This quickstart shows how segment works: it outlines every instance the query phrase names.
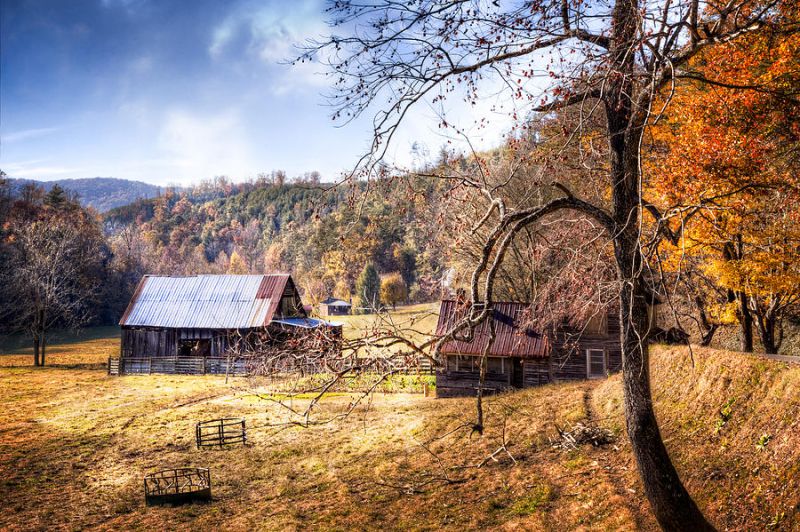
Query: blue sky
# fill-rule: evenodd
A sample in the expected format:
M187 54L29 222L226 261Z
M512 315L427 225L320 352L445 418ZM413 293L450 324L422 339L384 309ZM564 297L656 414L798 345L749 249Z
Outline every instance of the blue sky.
M280 63L294 54L293 44L328 32L320 0L275 1L255 0L2 0L0 38L0 168L13 177L45 179L109 176L166 184L185 184L222 174L238 181L275 169L285 169L290 176L317 169L329 181L351 166L369 145L369 117L341 128L334 127L322 96L329 84L316 65L289 66ZM410 119L390 151L397 163L411 163L411 144L417 140L435 154L446 139L438 136L435 115L424 109ZM494 128L482 133L489 144L498 142L500 129Z

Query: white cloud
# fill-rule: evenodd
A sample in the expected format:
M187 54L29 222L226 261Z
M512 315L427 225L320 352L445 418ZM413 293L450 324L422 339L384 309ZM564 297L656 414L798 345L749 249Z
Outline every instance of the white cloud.
M46 127L44 128L37 128L17 131L12 133L0 136L0 141L7 143L16 142L37 138L53 133L61 129L57 127Z
M25 161L27 162L11 163L4 165L3 170L10 176L16 178L44 179L64 176L68 174L75 175L84 172L85 169L78 167L35 165L43 161Z
M168 112L158 137L158 147L169 160L168 167L173 168L176 173L173 178L183 181L196 181L210 176L222 174L241 179L248 176L253 167L250 148L240 113L236 110L228 110L217 114L205 116L183 110L175 110Z
M328 83L319 64L305 62L290 67L282 63L293 60L300 52L295 46L308 38L322 34L327 30L322 18L320 3L315 0L307 0L288 3L279 2L268 4L245 2L230 14L213 30L208 52L214 61L243 55L260 63L266 69L279 67L280 71L271 76L272 82L271 87L274 93L281 94L304 86L318 88Z

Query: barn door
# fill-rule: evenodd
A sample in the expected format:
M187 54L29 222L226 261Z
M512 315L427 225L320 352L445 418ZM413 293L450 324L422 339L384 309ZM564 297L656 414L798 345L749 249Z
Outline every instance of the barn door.
M523 388L524 378L522 359L514 357L510 359L512 366L511 383L514 388Z
M604 350L592 349L587 349L587 378L599 378L607 376L607 367L606 354Z

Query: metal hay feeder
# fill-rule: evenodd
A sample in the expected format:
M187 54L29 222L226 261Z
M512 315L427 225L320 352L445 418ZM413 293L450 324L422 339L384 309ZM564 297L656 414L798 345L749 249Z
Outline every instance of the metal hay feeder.
M211 500L211 487L210 472L208 468L175 468L162 470L148 475L144 478L145 499L148 506L170 504L182 504L191 502L206 501Z

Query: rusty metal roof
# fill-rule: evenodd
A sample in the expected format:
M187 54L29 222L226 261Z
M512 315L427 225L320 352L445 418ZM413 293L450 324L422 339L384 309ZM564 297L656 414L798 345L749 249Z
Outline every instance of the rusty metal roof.
M261 275L207 275L185 276L162 276L144 275L119 323L123 326L144 326L170 328L237 329L264 326L271 322L290 277L287 273Z
M524 323L529 308L528 304L516 302L498 302L493 304L492 318L495 323L495 339L489 351L489 356L534 358L543 358L550 356L550 346L546 336L530 329ZM441 346L441 354L482 355L489 341L489 320L487 319L475 328L472 342L450 339ZM441 303L436 335L443 336L453 329L468 312L470 305L451 300L443 300Z

